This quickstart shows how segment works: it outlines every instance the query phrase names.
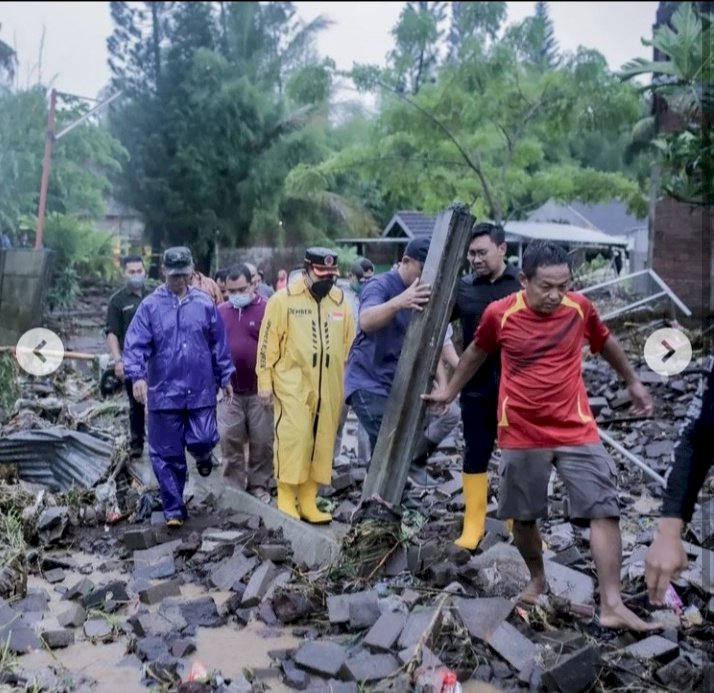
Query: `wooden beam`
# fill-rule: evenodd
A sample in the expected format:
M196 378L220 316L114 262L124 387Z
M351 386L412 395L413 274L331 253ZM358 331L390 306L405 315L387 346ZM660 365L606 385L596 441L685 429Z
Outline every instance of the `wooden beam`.
M475 220L466 205L457 205L442 213L436 220L429 251L422 275L422 281L431 285L432 291L430 301L422 312L414 311L407 333L369 470L363 486L363 501L375 495L399 506L416 446L423 434L424 403L420 396L430 390L454 301L456 287L473 225Z

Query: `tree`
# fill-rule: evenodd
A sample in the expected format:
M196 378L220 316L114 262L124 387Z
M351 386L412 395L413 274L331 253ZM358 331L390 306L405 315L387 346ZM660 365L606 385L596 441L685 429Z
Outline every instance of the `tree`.
M495 40L507 16L507 2L451 2L451 20L448 38L449 50L449 60L454 61L465 59L471 54L477 52L490 41Z
M390 56L390 62L396 78L396 84L401 91L415 95L429 80L433 79L439 58L439 41L443 33L440 27L446 15L446 2L407 2L392 33L395 39L396 45Z
M663 59L651 61L639 58L624 65L620 76L626 81L642 75L652 75L652 82L642 89L655 97L655 110L662 111L668 109L676 116L675 130L655 135L655 118L651 116L639 122L633 134L636 139L649 139L658 156L662 171L662 189L677 200L696 205L714 205L714 138L712 118L712 108L714 104L714 54L712 50L714 39L711 28L712 14L702 15L692 3L682 3L672 16L671 26L661 26L656 29L652 40L641 39L644 46L652 46Z
M4 231L15 231L21 217L35 215L37 211L48 110L45 87L37 86L31 89L13 92L0 90L0 220L0 228ZM104 126L85 123L57 143L54 147L48 193L47 212L91 216L98 216L103 209L104 196L110 185L107 175L119 169L124 152ZM56 121L58 130L78 117L88 107L76 100L60 95Z
M122 199L143 213L155 252L167 243L190 243L200 263L207 267L215 243L242 245L258 240L273 245L313 236L324 238L325 207L315 198L296 196L286 183L291 171L302 164L315 164L329 153L327 111L334 67L330 61L318 61L313 46L314 34L328 24L321 17L306 25L297 18L293 4L285 3L165 3L158 18L155 12L147 24L146 13L116 2L112 14L116 26L109 43L117 87L129 84L128 96L112 111L112 129L130 151L131 160L119 180ZM158 33L160 51L152 50Z
M9 86L13 81L15 76L15 72L17 68L17 57L15 51L7 44L0 39L0 88L4 85ZM0 23L0 29L3 27Z

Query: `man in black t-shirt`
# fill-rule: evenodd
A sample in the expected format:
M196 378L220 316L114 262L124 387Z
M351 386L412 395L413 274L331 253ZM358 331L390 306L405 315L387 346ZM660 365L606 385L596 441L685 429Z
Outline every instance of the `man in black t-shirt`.
M115 376L124 382L130 405L130 454L132 458L142 457L145 433L145 407L134 398L132 389L133 385L125 376L122 355L126 333L140 303L150 291L145 285L146 276L143 259L135 254L123 257L121 262L126 285L111 296L108 307L105 331L108 345L114 364Z
M455 543L462 548L474 551L483 537L488 500L488 464L493 452L497 429L497 412L500 354L492 354L462 391L460 400L465 444L463 474L463 485L465 504L463 532ZM453 318L459 317L463 328L464 350L471 343L484 311L489 304L520 290L519 269L506 264L506 246L504 229L498 224L480 223L474 227L467 254L472 273L462 278L458 285Z

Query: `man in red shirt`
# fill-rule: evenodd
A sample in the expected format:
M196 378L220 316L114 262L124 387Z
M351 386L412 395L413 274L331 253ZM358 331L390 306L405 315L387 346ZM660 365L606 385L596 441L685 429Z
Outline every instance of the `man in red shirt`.
M502 450L498 517L514 519L513 540L529 569L531 578L521 595L521 601L535 602L547 589L538 519L547 517L547 485L554 465L567 487L572 522L590 524L591 550L598 574L600 599L600 622L603 627L650 631L660 627L643 621L625 606L621 597L620 574L622 552L615 465L601 444L581 373L582 349L586 341L593 353L600 353L624 380L632 397L634 413L649 415L654 411L651 397L630 366L623 351L600 318L591 302L580 294L568 291L571 273L568 255L560 246L544 242L530 243L523 258L522 290L488 305L472 342L464 352L447 388L423 397L434 402L451 402L484 362L488 354L500 348L502 365L498 406L498 444Z
M250 269L244 265L229 268L226 278L226 289L229 299L217 308L225 325L226 337L235 371L232 377L233 395L232 400L222 400L218 406L218 424L222 454L225 465L224 478L226 482L248 491L265 502L270 502L269 486L273 470L273 416L272 405L268 407L261 404L257 395L257 381L256 368L258 339L265 312L267 301L254 290ZM246 460L244 448L248 443L248 459Z

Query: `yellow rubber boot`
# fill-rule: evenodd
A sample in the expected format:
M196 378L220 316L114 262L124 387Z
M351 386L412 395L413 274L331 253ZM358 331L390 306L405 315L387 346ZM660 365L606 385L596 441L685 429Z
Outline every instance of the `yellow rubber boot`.
M299 521L300 517L297 508L297 486L278 481L277 486L277 506L279 510Z
M308 522L315 524L324 524L332 521L332 516L328 513L323 512L318 509L316 503L318 489L319 485L311 479L306 482L298 486L297 493L300 517Z
M457 546L472 551L476 549L484 534L488 497L488 473L472 474L463 473L463 488L465 503L463 530L461 536L454 542Z

